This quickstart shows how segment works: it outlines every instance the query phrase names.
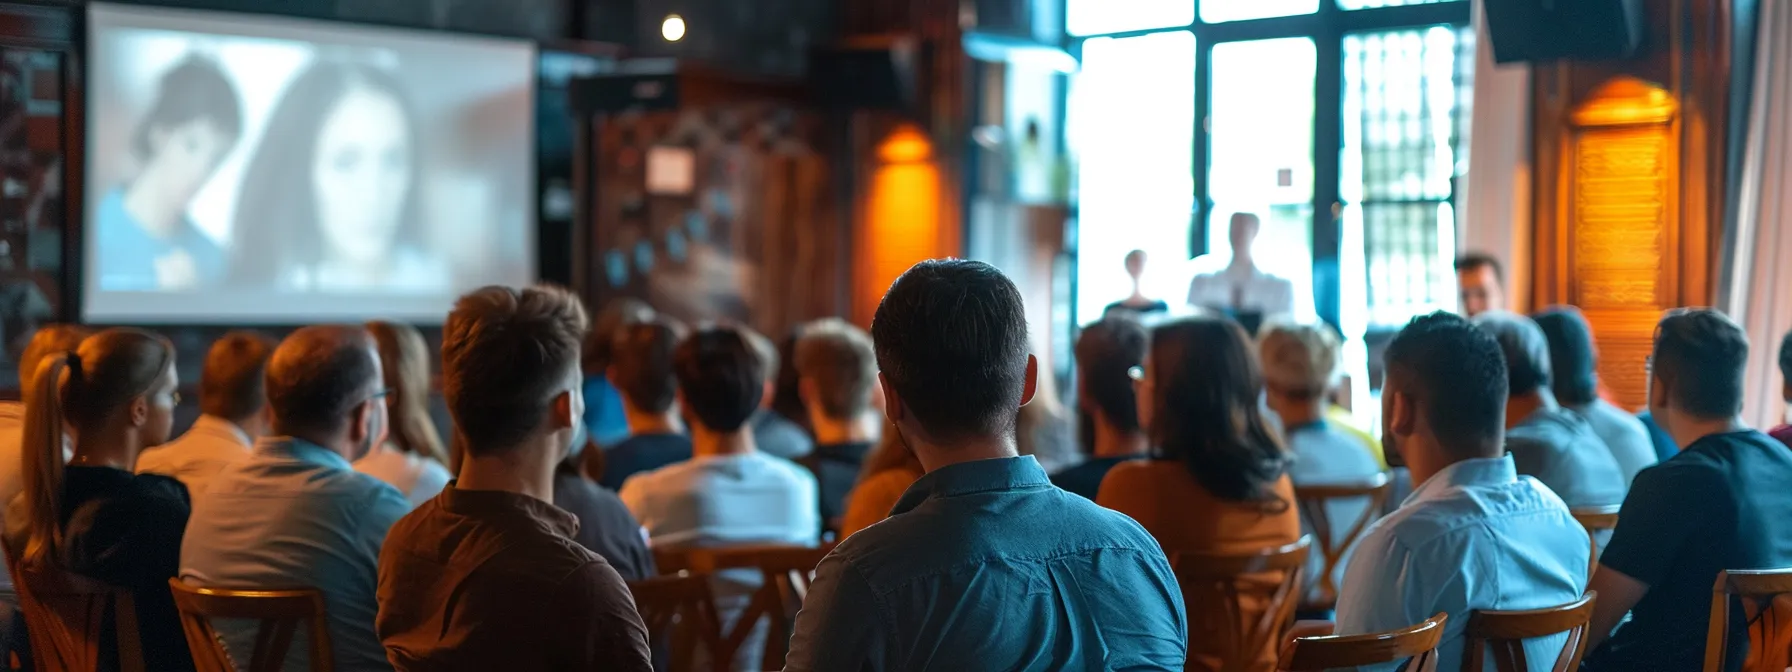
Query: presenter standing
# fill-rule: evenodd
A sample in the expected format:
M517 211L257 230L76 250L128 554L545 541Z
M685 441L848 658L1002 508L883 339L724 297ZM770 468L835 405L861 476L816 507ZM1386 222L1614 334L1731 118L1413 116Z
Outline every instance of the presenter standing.
M1290 316L1294 311L1295 296L1292 281L1262 271L1254 262L1253 247L1261 226L1259 216L1249 213L1236 213L1230 220L1229 237L1232 249L1232 260L1223 270L1198 275L1191 281L1187 302L1191 306L1227 314L1238 320L1251 332L1267 318Z

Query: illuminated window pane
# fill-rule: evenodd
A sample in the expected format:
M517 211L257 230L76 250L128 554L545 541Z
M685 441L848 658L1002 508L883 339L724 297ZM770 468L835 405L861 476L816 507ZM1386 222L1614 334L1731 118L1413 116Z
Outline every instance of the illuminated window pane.
M1345 10L1370 9L1376 8L1428 4L1434 4L1450 2L1464 2L1468 0L1338 0L1338 6Z
M1210 23L1312 14L1318 10L1320 0L1203 0L1201 7L1201 17L1204 22Z
M1068 0L1067 13L1067 31L1073 35L1088 35L1169 27L1187 26L1193 22L1194 14L1193 0Z
M1074 319L1081 323L1097 318L1107 303L1126 297L1131 287L1122 262L1127 251L1147 249L1153 257L1148 273L1168 272L1187 258L1193 184L1194 36L1184 30L1123 39L1095 38L1084 43L1082 68L1070 89L1067 131L1073 154L1079 158L1078 195L1079 211L1077 261L1078 302Z

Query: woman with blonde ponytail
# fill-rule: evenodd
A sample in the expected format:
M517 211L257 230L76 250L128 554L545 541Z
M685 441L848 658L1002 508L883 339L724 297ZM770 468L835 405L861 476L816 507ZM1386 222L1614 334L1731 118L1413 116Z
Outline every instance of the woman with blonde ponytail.
M133 468L142 449L167 442L178 397L173 347L166 339L143 330L109 329L86 338L76 351L47 356L35 372L23 430L24 493L14 506L24 506L23 516L8 515L8 521L24 521L24 526L5 530L14 549L23 549L20 564L55 568L133 590L146 670L190 670L193 666L166 582L177 574L181 542L190 510L189 494L179 481L160 475L134 475ZM74 439L72 457L65 458L62 436L65 426Z

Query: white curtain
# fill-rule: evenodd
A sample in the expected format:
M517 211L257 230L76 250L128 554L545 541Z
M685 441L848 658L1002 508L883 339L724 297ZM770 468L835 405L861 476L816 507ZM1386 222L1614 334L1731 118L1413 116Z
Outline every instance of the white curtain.
M1458 243L1462 251L1482 252L1498 258L1506 270L1508 307L1517 310L1528 310L1530 290L1531 193L1530 138L1530 65L1522 63L1495 66L1484 11L1485 0L1474 0L1476 52L1469 145L1469 167L1457 205Z
M1744 160L1740 176L1735 235L1729 238L1732 247L1725 293L1718 306L1743 325L1752 344L1746 380L1745 419L1757 427L1770 427L1780 423L1783 409L1781 376L1777 365L1780 340L1792 325L1792 80L1792 0L1764 0L1760 2L1752 97L1748 115Z

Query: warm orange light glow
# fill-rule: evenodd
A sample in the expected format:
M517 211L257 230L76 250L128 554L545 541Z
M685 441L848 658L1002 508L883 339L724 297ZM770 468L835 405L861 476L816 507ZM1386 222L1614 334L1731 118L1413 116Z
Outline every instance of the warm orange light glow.
M931 142L927 136L919 130L911 126L903 126L893 131L877 148L877 158L882 163L909 163L930 160L932 152Z
M903 126L877 146L876 154L882 164L875 168L871 176L866 203L866 219L860 259L865 260L859 305L865 322L891 284L913 264L940 255L941 239L941 190L939 169L927 160L932 154L930 141L919 130Z

